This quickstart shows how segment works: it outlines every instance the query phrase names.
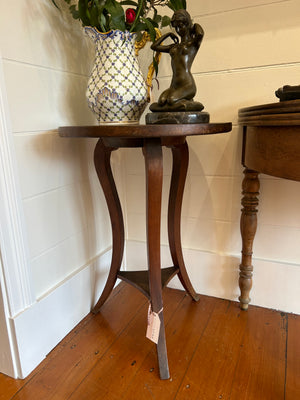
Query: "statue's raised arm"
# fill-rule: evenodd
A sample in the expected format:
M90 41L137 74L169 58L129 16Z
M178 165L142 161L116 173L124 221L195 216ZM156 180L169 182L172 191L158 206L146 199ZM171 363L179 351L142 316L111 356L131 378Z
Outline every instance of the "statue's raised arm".
M194 41L197 43L198 47L199 48L201 44L202 40L204 36L204 31L202 27L197 23L196 22L193 26L192 30L192 34L191 35Z
M173 44L167 45L163 45L162 43L169 37L173 40L174 44L178 43L179 41L178 37L172 32L168 32L160 37L160 38L151 45L151 49L155 51L161 52L165 52L169 53L171 49L173 46Z

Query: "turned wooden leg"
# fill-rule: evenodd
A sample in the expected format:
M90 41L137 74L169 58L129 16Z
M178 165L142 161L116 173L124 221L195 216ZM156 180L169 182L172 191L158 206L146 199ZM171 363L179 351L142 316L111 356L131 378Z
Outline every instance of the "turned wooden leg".
M242 241L242 255L240 267L239 285L241 293L240 298L239 296L241 310L242 309L247 311L250 300L249 294L252 287L252 273L253 269L252 262L252 248L257 226L257 212L259 189L259 185L258 172L246 168L244 171L245 176L242 185L242 193L243 197L241 202L243 207L241 216L240 225Z
M178 276L183 286L187 292L192 298L193 300L198 301L200 296L195 291L191 283L187 273L182 253L181 236L181 212L184 188L186 179L189 158L188 147L186 140L184 143L172 147L173 161L173 167L172 174L169 197L168 214L168 230L169 244L171 255L174 265L179 268Z
M98 177L104 193L109 211L112 229L112 259L109 273L105 287L97 303L93 309L94 314L98 312L110 294L115 284L117 278L117 274L120 268L122 262L124 247L124 226L121 206L120 203L112 172L110 162L111 153L114 148L105 146L103 143L102 139L99 139L94 152L94 162Z
M161 273L160 242L161 205L163 174L162 151L160 138L155 139L145 139L143 151L145 159L147 203L146 205L147 213L147 246L149 277L149 283L151 303L153 312L158 313L161 321L157 349L158 360L160 375L161 379L169 379L169 373L165 335L164 321L162 312L163 306L162 292Z

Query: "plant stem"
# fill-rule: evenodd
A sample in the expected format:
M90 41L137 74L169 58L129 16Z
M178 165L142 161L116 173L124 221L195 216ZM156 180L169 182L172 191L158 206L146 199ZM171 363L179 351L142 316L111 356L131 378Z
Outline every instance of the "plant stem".
M142 9L145 4L145 1L147 0L143 0L139 5L136 15L135 20L130 29L130 31L131 33L134 29L138 20L139 20L139 17L142 11Z

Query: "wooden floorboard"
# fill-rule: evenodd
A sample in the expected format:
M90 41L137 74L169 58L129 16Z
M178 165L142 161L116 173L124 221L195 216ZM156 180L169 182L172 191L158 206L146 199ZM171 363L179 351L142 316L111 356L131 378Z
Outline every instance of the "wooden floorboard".
M287 359L286 368L286 396L285 400L291 400L300 399L300 317L295 315L290 314L288 317L288 331L287 350L286 355Z
M163 384L158 380L156 357L155 351L151 352L144 361L140 371L135 377L130 386L123 394L122 399L129 399L137 398L141 400L153 398L158 399L173 399L180 385L186 370L193 356L197 344L203 333L210 318L213 309L215 305L214 299L203 296L198 303L193 302L190 297L186 296L184 300L180 305L177 311L166 325L166 332L169 366L171 373L171 379ZM136 393L137 397L134 397Z
M184 379L175 399L203 399L207 400L214 399L225 399L229 398L232 386L232 381L235 371L247 322L247 314L242 312L236 303L231 302L224 300L217 300L215 307L208 324L197 346L193 359L186 372Z
M123 393L130 384L133 378L139 369L143 361L147 355L155 345L145 337L147 321L147 311L148 305L145 305L136 315L136 317L128 327L122 333L116 342L109 349L104 355L82 383L73 393L69 400L83 400L110 399L120 399ZM166 289L164 292L164 304L165 302L164 313L165 323L167 323L185 296L183 292ZM154 365L156 378L158 379L157 364L156 356Z
M238 361L232 387L230 398L232 400L240 400L242 392L244 400L267 399L285 399L285 365L286 359L285 355L286 351L286 314L266 309L255 307L250 307L248 311L247 326Z
M67 399L84 378L88 372L118 336L135 315L137 311L141 306L146 304L146 299L140 292L127 285L123 285L119 296L113 296L102 308L101 312L94 316L79 330L75 328L76 334L65 344L65 348L47 362L44 369L35 374L31 380L12 398L15 400L39 399L43 400L56 399L58 400Z
M165 288L164 293L164 313L169 364L171 379L163 381L159 379L156 351L156 346L145 337L148 301L140 292L127 284L121 282L97 315L90 314L56 347L30 376L23 380L15 380L0 374L0 400L92 400L96 399L157 400L227 399L232 400L293 400L300 399L300 316L278 312L258 307L250 306L248 312L240 311L238 303L204 296L196 303L181 291Z

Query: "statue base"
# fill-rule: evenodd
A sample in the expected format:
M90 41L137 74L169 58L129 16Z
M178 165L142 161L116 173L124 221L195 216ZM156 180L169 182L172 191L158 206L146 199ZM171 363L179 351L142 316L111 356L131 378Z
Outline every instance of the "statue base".
M192 100L183 99L178 101L173 104L170 104L166 103L162 105L157 102L151 104L149 108L150 108L150 111L155 112L189 112L193 111L193 112L197 111L199 112L203 110L204 108L203 104L199 102Z
M154 112L146 114L146 124L190 124L209 123L210 118L209 113L205 112L195 111L189 111L185 112Z

